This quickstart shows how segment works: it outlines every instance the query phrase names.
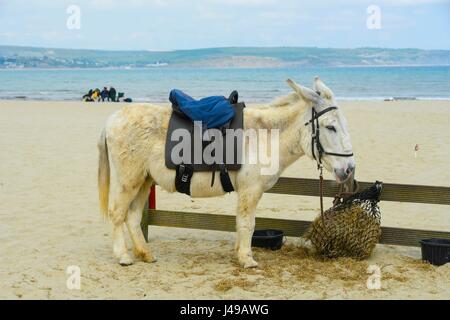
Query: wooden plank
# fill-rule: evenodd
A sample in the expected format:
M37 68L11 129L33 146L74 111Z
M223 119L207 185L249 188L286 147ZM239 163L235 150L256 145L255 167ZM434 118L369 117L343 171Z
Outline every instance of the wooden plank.
M179 213L172 215L167 215L168 211L151 211L161 213L149 215L145 209L141 224L145 237L147 240L148 225L151 224L155 225L181 227L210 230L234 231L234 216L225 216L183 212L181 217ZM450 187L427 186L384 183L381 201L391 201L432 204L450 205ZM381 243L402 245L418 245L419 239L434 237L449 238L449 232L442 232L422 230L412 230L396 228L383 227L383 234L381 239ZM268 193L310 196L319 196L319 181L316 179L305 179L282 177L278 182ZM310 223L304 221L263 218L257 218L257 228L274 228L283 230L289 236L296 236L303 233ZM324 180L324 196L333 198L338 191L338 186L336 182L332 180ZM373 183L367 182L359 182L361 190L369 187Z
M410 185L400 184L384 183L381 199L383 201L390 201L435 204L450 205L450 187L427 186L421 185ZM281 177L275 186L267 192L270 193L295 195L314 196L319 196L319 183L318 179L305 179ZM338 191L338 184L332 180L324 180L324 196L329 197L334 197ZM361 191L374 183L366 182L359 182Z
M424 239L433 238L437 238L450 239L450 232L438 231L427 230L411 229L407 229L391 227L382 227L382 235L379 243L394 245L415 246L420 246L420 240Z
M148 225L150 224L149 219L149 213L150 211L149 202L146 202L143 212L141 220L141 224L140 225L145 239L148 243Z
M210 230L235 232L235 216L229 215L221 215L200 213L156 210L148 210L148 221L149 225L158 226ZM408 246L420 246L419 240L427 238L443 238L450 239L450 232L442 232L427 230L417 230L387 227L382 227L382 236L379 243ZM256 220L256 229L263 229L269 228L283 230L286 236L297 237L301 236L307 229L310 224L308 221L265 218L258 218Z

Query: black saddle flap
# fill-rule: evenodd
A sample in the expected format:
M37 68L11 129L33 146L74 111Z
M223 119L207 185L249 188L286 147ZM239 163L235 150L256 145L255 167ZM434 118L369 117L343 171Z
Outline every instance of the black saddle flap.
M188 118L177 112L172 112L167 132L165 148L165 163L167 168L172 169L176 169L177 165L182 164L191 164L194 171L219 171L220 168L218 164L205 163L203 153L210 143L210 141L203 141L198 137L203 136L204 132L201 128L196 128L196 134L194 134L194 123ZM231 105L235 110L235 117L226 125L219 129L224 133L223 138L223 158L222 163L224 163L227 170L232 171L239 170L242 162L243 124L243 110L245 107L245 103L238 103ZM174 163L172 156L172 150L179 144L184 144L183 138L173 134L176 129L183 129L190 133L188 137L191 148L190 163ZM227 150L226 135L225 136L226 129L240 130L240 134L234 134L233 150ZM233 152L232 156L227 154L227 152ZM202 160L197 163L193 160ZM180 149L179 145L176 150Z

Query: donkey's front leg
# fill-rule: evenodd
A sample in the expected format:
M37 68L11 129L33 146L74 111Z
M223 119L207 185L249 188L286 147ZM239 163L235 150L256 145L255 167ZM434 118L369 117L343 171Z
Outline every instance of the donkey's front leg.
M250 268L257 267L257 263L253 258L251 247L251 241L255 226L255 209L262 195L262 192L255 190L247 190L243 191L240 191L238 195L238 210L236 220L236 228L237 232L236 237L236 251L240 265L246 268Z

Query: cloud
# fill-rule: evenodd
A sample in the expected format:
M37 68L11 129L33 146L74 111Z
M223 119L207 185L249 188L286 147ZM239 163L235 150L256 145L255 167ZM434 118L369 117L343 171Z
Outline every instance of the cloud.
M15 32L2 32L1 34L0 32L0 37L13 39L14 38L18 36L19 35Z
M170 1L160 0L129 0L125 1L115 0L88 0L88 5L95 8L102 9L109 9L125 7L127 8L146 7L151 7L155 6L158 7L168 5Z
M203 4L212 4L224 6L261 6L272 5L280 2L276 0L225 0L227 1L221 0L202 0Z
M183 0L40 0L0 0L0 35L5 43L25 43L57 47L91 47L103 49L148 49L181 49L216 46L275 46L280 45L305 46L360 46L372 41L374 46L394 46L427 47L435 41L437 46L444 48L450 47L450 41L440 36L449 26L447 10L442 5L450 4L450 0L344 0L337 2L321 0L300 2L296 0L198 0L190 2ZM382 30L389 42L375 37L373 32L369 33L366 28L367 8L370 4L378 4L382 11ZM75 32L66 31L67 6L71 4L76 4L81 7L82 19L82 30ZM426 14L418 14L417 10L426 10ZM81 33L85 34L85 39L80 38ZM53 33L56 29L60 34ZM117 40L112 41L113 35Z
M394 5L401 5L412 6L430 4L450 4L450 0L383 0L382 2L387 4Z
M352 4L372 5L397 6L413 6L423 5L446 4L450 4L450 0L341 0L339 4ZM320 1L315 1L320 3L324 3L324 0L318 0Z

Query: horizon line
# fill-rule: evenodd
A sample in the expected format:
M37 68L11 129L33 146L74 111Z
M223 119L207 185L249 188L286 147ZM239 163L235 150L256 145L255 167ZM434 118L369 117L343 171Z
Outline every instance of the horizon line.
M191 51L195 51L217 49L323 49L346 50L369 49L376 49L399 50L410 50L433 51L450 51L450 49L427 49L411 47L396 48L390 47L372 47L368 46L354 47L328 47L306 46L228 46L208 47L204 47L185 49L168 49L164 50L148 49L137 49L133 50L119 49L106 49L84 48L76 48L54 47L37 46L29 45L6 45L0 44L0 48L5 47L27 48L38 49L70 50L91 51L116 52L170 52Z

